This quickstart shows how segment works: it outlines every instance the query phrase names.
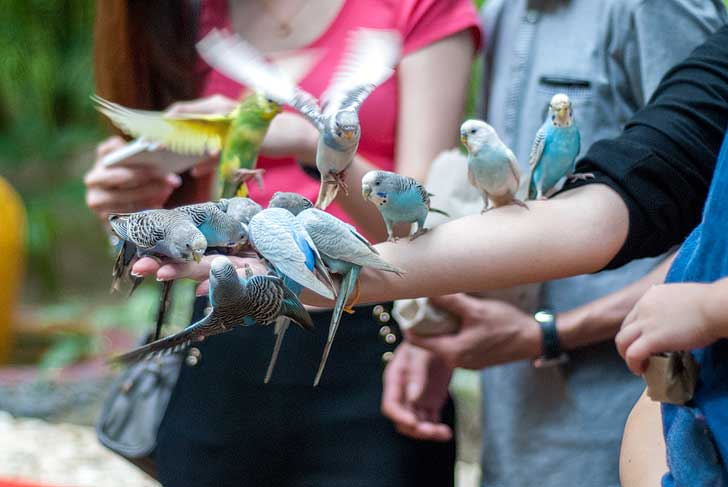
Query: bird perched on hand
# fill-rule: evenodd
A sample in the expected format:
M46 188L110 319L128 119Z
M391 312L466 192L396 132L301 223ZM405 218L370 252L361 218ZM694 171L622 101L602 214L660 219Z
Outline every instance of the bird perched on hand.
M296 296L284 286L282 280L274 276L254 276L248 266L245 277L239 276L231 262L225 257L220 256L213 260L209 274L210 286L209 297L212 310L205 317L176 334L152 342L113 359L118 362L134 362L164 352L171 352L188 346L191 342L204 340L206 337L227 332L235 326L270 325L279 317L283 316L310 330L314 327L311 317Z
M414 179L391 172L377 170L366 173L362 180L362 195L364 199L369 201L377 206L384 220L388 235L388 241L396 241L397 239L393 234L393 226L398 223L417 223L417 231L409 238L413 240L427 232L424 223L430 211L448 216L446 212L430 207L430 198L432 194L427 191L425 187Z
M176 210L188 215L206 238L208 247L230 247L246 243L247 239L247 232L242 223L232 216L221 210L217 203L210 202L187 205L176 208Z
M343 277L333 311L327 341L314 382L314 386L318 385L327 361L342 315L343 311L351 312L358 298L359 290L358 277L362 267L366 267L402 275L402 270L386 262L369 242L350 225L330 214L315 208L308 199L295 193L276 193L270 202L270 207L285 208L296 216L313 240L325 263L330 272L342 275ZM353 296L352 303L348 300Z
M493 208L511 204L527 207L516 196L519 187L521 174L514 154L501 140L493 128L485 122L480 120L467 120L460 127L461 140L468 150L468 181L481 192L483 200L482 214L489 209L489 200Z
M579 131L574 121L571 102L568 96L564 94L557 94L552 97L549 107L550 117L539 130L534 141L529 159L530 173L528 195L529 199L544 199L549 196L560 181L565 177L570 180L594 177L590 174L574 174L576 158L580 150L580 136Z
M173 210L156 209L129 214L111 214L108 219L112 229L122 242L121 248L114 264L112 272L112 291L118 290L123 279L132 278L132 285L129 294L131 295L143 278L131 276L131 268L138 259L145 256L177 262L200 261L207 248L207 239L187 214ZM159 336L169 302L172 281L164 281L162 285L156 323L155 340Z
M304 287L330 299L335 299L334 284L313 241L301 223L287 210L280 208L267 208L254 216L251 220L248 228L250 244L269 264L272 270L283 279L284 283L297 297ZM283 339L288 327L288 320L282 319L275 325L276 340L270 364L264 382L268 383L274 369Z
M263 207L250 198L246 197L232 197L234 198L222 199L217 202L218 208L244 225L247 226L254 215L262 211Z
M360 137L358 111L369 94L392 75L400 57L401 39L399 33L390 30L358 29L352 33L343 60L321 98L323 108L320 108L315 98L297 86L263 58L257 50L239 37L214 30L198 43L198 52L210 65L230 78L264 93L270 98L282 104L287 104L296 109L317 127L320 134L317 148L316 165L321 175L321 186L315 207L324 209L334 200L340 188L348 192L344 178L357 150Z
M259 150L271 121L281 110L281 105L259 93L251 93L243 98L238 106L232 112L217 114L195 114L191 113L169 114L164 112L130 109L96 96L92 96L99 111L105 115L120 129L129 135L157 143L169 150L180 154L205 156L220 151L218 187L219 197L248 196L246 181L254 177L262 184L262 169L255 169Z

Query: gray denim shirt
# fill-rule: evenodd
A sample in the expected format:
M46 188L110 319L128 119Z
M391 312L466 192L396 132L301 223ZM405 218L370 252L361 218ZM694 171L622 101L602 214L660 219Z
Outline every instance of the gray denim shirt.
M486 94L481 101L482 114L514 152L524 173L528 174L528 157L534 136L545 119L550 98L557 92L567 93L572 101L575 119L580 130L582 155L595 140L616 136L628 119L647 102L663 75L727 20L721 0L488 0L483 13L486 40L484 85ZM642 380L630 374L610 341L573 351L569 364L547 369L535 369L526 361L486 369L483 373L483 485L502 487L558 487L582 485L597 487L618 485L619 446L626 417L644 387ZM637 261L617 270L549 282L544 285L543 305L565 312L622 288L646 274L659 262L659 258Z

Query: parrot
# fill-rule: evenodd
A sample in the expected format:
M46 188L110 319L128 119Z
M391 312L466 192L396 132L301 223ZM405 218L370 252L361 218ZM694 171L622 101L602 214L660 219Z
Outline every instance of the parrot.
M510 204L514 204L527 208L525 204L516 197L520 183L521 173L515 155L501 140L493 128L485 122L480 120L467 120L461 125L460 132L461 140L468 150L468 179L471 185L478 189L482 195L484 205L481 214L489 210L489 200L494 208Z
M206 238L208 247L230 247L247 242L247 232L243 224L232 216L221 210L217 203L210 202L187 205L176 208L176 210L188 215Z
M566 94L560 93L553 96L549 105L550 116L539 130L534 141L529 159L530 172L528 194L528 199L545 199L551 194L556 186L565 176L567 180L586 179L594 176L590 174L574 174L576 158L580 151L580 136L579 131L574 121L571 101Z
M270 325L280 316L284 316L300 325L303 329L314 330L314 324L309 314L295 295L285 287L281 279L274 276L253 276L249 265L245 271L245 277L239 276L234 266L227 257L219 256L212 261L209 277L210 285L209 296L211 311L205 317L176 334L157 340L112 359L113 362L129 363L152 357L160 353L177 351L195 341L202 341L207 337L231 331L234 326Z
M430 198L432 194L427 191L425 187L414 179L388 171L374 170L365 174L362 180L362 195L364 199L369 201L376 205L382 215L387 229L388 237L387 241L397 242L397 238L393 234L393 226L398 223L417 223L417 230L409 239L413 240L429 231L423 226L429 212L433 212L449 216L446 212L430 207Z
M358 276L363 266L392 273L402 276L404 271L388 263L380 257L375 248L352 226L325 212L315 208L308 199L295 193L276 193L271 200L270 207L285 208L295 215L312 238L330 272L342 275L343 277L332 315L327 341L313 385L318 386L325 366L344 310L353 314L353 307L358 298L359 291ZM353 295L353 302L347 306L349 299Z
M281 105L258 92L253 92L244 97L235 109L225 114L183 114L171 115L164 112L130 109L95 95L91 98L97 105L97 109L106 116L120 129L132 137L139 137L159 144L170 151L185 155L204 155L220 151L218 186L218 199L249 195L246 181L254 177L261 186L263 169L255 169L259 150L272 120L281 110Z
M316 204L316 208L325 209L334 200L340 188L348 195L348 189L345 180L346 172L353 160L357 150L361 134L358 111L369 94L392 75L400 57L402 40L397 31L359 28L350 34L344 56L329 85L321 97L322 108L313 96L300 88L271 64L251 45L239 37L214 29L197 44L198 52L207 63L230 78L261 92L271 99L295 108L319 130L316 158L316 164L321 176L321 185Z
M297 297L305 287L329 299L335 299L334 284L313 241L304 228L290 212L281 208L268 208L253 216L248 227L250 244L267 261L274 272ZM276 339L270 363L263 382L268 383L272 375L284 336L289 324L287 319L283 318L276 323L275 331ZM326 281L322 282L316 275L315 271Z
M234 218L247 227L247 226L254 215L262 211L263 207L248 197L232 197L234 198L222 199L217 202L218 208Z

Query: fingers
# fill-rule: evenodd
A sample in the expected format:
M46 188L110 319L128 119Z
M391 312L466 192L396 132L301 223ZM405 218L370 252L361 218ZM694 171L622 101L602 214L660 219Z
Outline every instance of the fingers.
M209 158L192 168L190 172L191 176L195 178L199 178L208 175L216 169L218 165L218 152L214 153L211 153Z
M625 352L624 358L629 368L634 374L639 375L643 374L646 369L648 357L659 351L655 349L654 344L651 340L644 336L641 336L628 346Z
M414 413L408 404L405 398L405 389L407 378L405 363L408 359L406 345L399 347L396 351L394 357L387 366L384 373L383 382L383 390L381 404L381 410L382 414L393 422L398 430L404 434L415 427L417 420Z
M443 309L461 317L467 315L471 310L473 306L479 304L479 300L477 299L462 293L429 298L430 303L439 308Z
M430 351L437 355L450 367L454 367L458 366L457 361L458 335L444 335L423 337L415 334L409 334L408 339L412 344Z
M113 136L106 139L97 145L96 150L96 159L98 160L117 149L118 149L126 144L125 140L119 136Z
M97 166L87 173L84 178L84 182L87 187L96 187L104 189L131 189L139 187L152 185L157 182L166 184L175 188L180 186L182 182L180 176L172 173L164 173L155 168L141 166L132 168L123 166L105 167Z
M620 355L625 359L626 350L633 342L639 338L642 332L641 326L638 326L635 322L628 326L623 326L621 330L617 334L615 338L615 344Z
M161 265L158 261L152 258L148 257L143 257L136 262L131 269L131 273L136 276L144 277L155 274Z
M200 296L204 296L208 294L209 292L209 280L203 280L197 287L195 291L195 295L199 297Z

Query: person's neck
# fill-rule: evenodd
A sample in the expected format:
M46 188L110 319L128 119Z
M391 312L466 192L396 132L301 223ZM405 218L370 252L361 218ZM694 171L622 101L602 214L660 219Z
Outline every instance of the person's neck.
M340 13L346 0L319 0L312 2L305 0L248 0L243 2L231 0L229 4L229 17L233 30L264 52L276 52L304 47L309 45L324 34Z

